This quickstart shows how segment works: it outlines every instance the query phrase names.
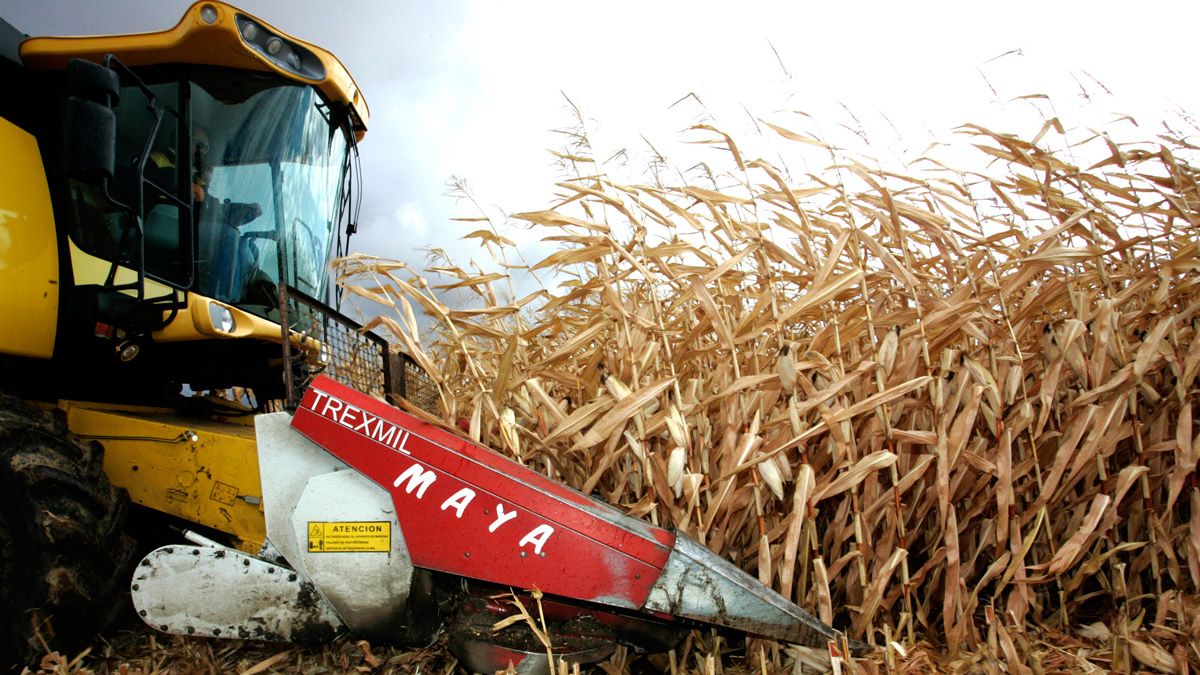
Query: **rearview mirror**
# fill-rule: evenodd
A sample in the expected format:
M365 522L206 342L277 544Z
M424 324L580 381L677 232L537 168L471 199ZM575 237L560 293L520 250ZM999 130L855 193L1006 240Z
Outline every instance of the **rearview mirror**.
M119 102L119 78L113 70L98 64L74 58L68 63L64 123L64 169L67 177L96 182L111 179L114 175L116 135L116 117L112 108Z

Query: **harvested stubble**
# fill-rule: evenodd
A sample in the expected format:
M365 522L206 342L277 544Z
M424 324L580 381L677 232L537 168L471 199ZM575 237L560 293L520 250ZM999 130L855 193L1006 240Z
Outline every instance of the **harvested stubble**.
M746 161L730 137L707 126L695 129L728 160L728 172L711 171L704 186L616 185L587 156L570 156L581 175L563 183L556 207L515 217L548 230L562 248L534 266L556 270L561 289L503 302L506 276L437 267L456 282L435 288L400 263L357 255L340 262L341 282L350 292L398 309L371 324L389 329L438 382L444 421L469 420L472 437L643 518L686 531L825 620L875 644L936 644L957 665L1032 659L1037 629L1066 634L1099 620L1112 628L1092 656L1108 668L1136 663L1180 669L1200 665L1200 625L1195 612L1200 573L1200 439L1192 425L1200 347L1197 169L1188 160L1197 148L1170 136L1121 146L1100 133L1076 142L1053 120L1031 141L969 125L962 136L992 161L984 172L961 172L931 161L922 172L889 172L852 159L806 136L773 126L783 140L820 148L832 167L797 179L767 161ZM491 228L472 233L505 261L520 258L515 246ZM473 291L479 306L451 310L437 296L448 287ZM414 305L435 321L422 342ZM1098 149L1105 159L1085 169L1072 161ZM766 668L786 663L786 654L768 647ZM1067 655L1043 643L1045 659ZM1157 644L1138 629L1159 629Z

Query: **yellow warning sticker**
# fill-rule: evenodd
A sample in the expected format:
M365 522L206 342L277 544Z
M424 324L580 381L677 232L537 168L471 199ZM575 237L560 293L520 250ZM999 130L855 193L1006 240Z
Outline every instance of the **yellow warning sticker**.
M308 524L308 552L391 552L391 523L387 521L347 522L310 522Z

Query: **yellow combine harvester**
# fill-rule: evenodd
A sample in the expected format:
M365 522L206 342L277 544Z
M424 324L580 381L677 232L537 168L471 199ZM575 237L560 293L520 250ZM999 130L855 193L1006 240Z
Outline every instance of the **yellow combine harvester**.
M90 639L126 595L148 625L175 634L294 641L330 640L347 632L425 646L444 625L450 648L469 668L490 672L515 663L521 673L549 672L545 649L495 594L541 590L557 656L576 661L601 660L620 642L641 650L670 650L696 621L820 647L838 638L831 629L688 537L638 521L383 401L430 409L432 389L411 361L330 307L329 257L343 250L356 226L355 144L366 131L368 109L354 81L334 56L221 2L202 0L167 32L125 36L28 39L0 21L0 398L0 670L30 659L44 639L57 649L74 650ZM127 504L184 531L137 562L126 525Z
M351 75L330 52L292 38L250 15L215 1L192 6L175 28L159 33L98 37L27 38L0 21L0 148L0 396L0 570L0 654L22 653L43 620L58 614L84 617L52 626L67 647L91 636L103 617L90 610L126 589L131 546L122 531L126 491L133 502L223 535L242 551L257 552L266 538L252 415L274 401L290 402L311 375L322 370L377 396L403 391L406 360L388 354L385 342L323 305L330 292L327 261L354 233L356 143L365 133L369 110Z

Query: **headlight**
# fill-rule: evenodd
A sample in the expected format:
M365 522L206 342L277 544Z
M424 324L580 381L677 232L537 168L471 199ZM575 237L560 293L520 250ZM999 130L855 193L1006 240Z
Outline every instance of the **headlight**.
M276 34L270 29L242 14L235 14L235 21L244 44L265 57L269 61L281 69L311 80L323 80L326 76L324 65L320 58L308 48Z
M236 327L236 323L233 314L228 308L212 302L209 306L210 319L213 327L217 330L227 333L232 333Z

